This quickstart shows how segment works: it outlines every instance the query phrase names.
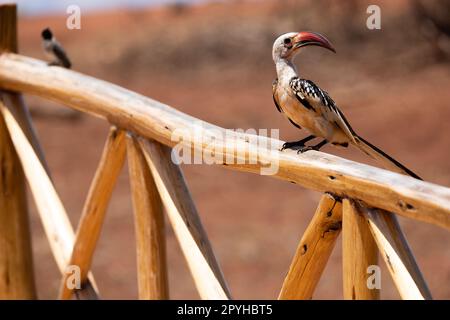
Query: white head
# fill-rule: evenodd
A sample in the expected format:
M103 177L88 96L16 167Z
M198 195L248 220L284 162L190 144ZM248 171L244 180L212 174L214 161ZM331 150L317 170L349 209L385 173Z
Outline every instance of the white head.
M317 33L311 32L292 32L281 35L274 41L272 55L275 63L280 60L286 60L291 61L297 54L300 51L299 48L311 45L321 46L330 50L336 52L334 48L328 40L323 36Z

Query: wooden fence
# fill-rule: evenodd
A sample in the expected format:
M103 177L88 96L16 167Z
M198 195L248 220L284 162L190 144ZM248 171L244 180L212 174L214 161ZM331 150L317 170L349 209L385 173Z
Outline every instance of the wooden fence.
M171 160L171 149L177 142L172 139L175 129L190 133L201 131L202 139L194 134L185 136L183 143L194 151L201 151L211 147L209 138L214 139L215 150L222 150L220 156L233 161L218 164L230 169L258 173L270 163L277 162L280 169L272 177L284 180L324 193L316 211L299 244L280 291L278 299L311 299L341 230L343 245L343 290L345 299L378 299L380 290L367 286L368 267L378 264L378 252L385 262L401 297L405 299L431 299L431 294L397 221L396 214L450 229L450 189L402 175L319 152L313 151L300 155L289 151L279 152L282 141L235 132L226 134L224 129L189 116L161 103L107 82L59 67L50 67L44 62L17 54L16 5L0 5L0 155L1 159L0 184L0 299L36 299L25 187L25 180L29 186L45 230L54 257L61 272L60 299L98 299L99 293L90 268L110 197L118 175L127 156L135 219L139 299L169 299L164 226L164 211L177 237L201 299L230 299L231 295L186 184L180 167ZM42 97L104 119L111 124L101 159L91 185L77 229L73 228L52 181L45 158L36 136L28 110L21 96L21 92ZM79 266L82 288L73 290L67 285L70 275L67 266ZM258 159L257 163L248 163L250 159ZM216 132L223 133L221 139Z

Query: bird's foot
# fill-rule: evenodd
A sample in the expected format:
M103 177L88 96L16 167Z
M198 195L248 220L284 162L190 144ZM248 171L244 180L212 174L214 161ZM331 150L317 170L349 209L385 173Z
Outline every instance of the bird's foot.
M316 146L304 146L300 148L297 152L297 154L304 153L308 151L313 150L317 151L320 149Z
M323 141L315 145L311 146L305 146L300 149L297 153L304 153L304 152L312 150L319 151L321 147L322 147L328 143L328 141L324 139Z

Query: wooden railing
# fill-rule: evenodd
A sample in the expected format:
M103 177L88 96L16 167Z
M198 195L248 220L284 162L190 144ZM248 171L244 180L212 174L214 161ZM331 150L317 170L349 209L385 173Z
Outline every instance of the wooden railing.
M279 299L310 299L341 231L343 244L343 290L345 299L377 299L380 291L367 286L368 267L377 264L379 250L402 299L431 299L431 295L396 219L396 214L450 229L450 189L445 187L323 153L314 151L299 155L289 151L279 152L282 141L260 136L231 132L187 115L159 102L107 82L58 67L50 67L44 62L16 54L16 9L14 5L0 5L0 132L2 168L0 179L0 298L36 298L34 284L27 207L23 182L28 182L54 256L62 275L59 298L98 298L99 294L90 267L114 184L127 155L135 220L139 295L141 299L169 299L165 245L164 210L181 246L201 299L230 299L231 295L179 167L171 158L171 148L178 142L173 139L176 130L185 132L182 143L193 151L202 151L214 145L215 152L224 159L231 160L218 164L230 169L257 173L272 163L277 162L278 170L272 177L285 180L324 193L314 216L299 244L279 295ZM36 137L28 110L21 97L21 92L43 97L106 120L111 126L100 162L91 185L76 232L72 228L63 205L52 182L43 152ZM70 274L65 271L68 266L79 266L82 288L74 291L67 284ZM259 159L255 164L247 159Z

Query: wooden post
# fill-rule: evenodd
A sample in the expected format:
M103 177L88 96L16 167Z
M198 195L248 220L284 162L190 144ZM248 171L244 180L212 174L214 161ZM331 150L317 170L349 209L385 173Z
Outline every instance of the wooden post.
M36 299L36 294L34 277L28 212L23 171L3 119L0 115L0 165L2 169L0 173L0 299ZM0 52L17 52L17 35L16 6L12 4L0 5Z
M358 210L352 200L343 199L343 226L342 230L343 264L343 287L344 299L359 300L366 300L379 299L380 290L375 288L369 288L367 281L370 275L368 272L368 266L378 265L378 250L372 236L365 218Z
M170 222L184 254L201 298L204 299L230 299L230 294L224 278L198 214L180 168L172 161L170 148L153 141L149 141L139 138L139 142L141 146L165 208Z
M284 281L281 291L279 295L279 299L311 299L318 282L335 245L336 240L341 232L342 222L342 204L340 199L336 198L329 194L324 194L321 199L318 207L298 246L293 260L288 273Z
M154 181L140 146L134 137L130 135L127 138L127 145L129 173L133 202L135 221L137 256L138 283L139 295L139 299L168 299L168 283L166 257L164 221L163 210L160 197Z
M118 176L123 166L126 151L125 136L125 132L114 127L111 127L100 161L93 180L90 187L77 230L73 250L68 265L74 265L79 267L81 284L86 281L92 262L93 256L100 233L107 207ZM73 291L66 284L69 274L63 273L59 294L59 299L70 299Z
M18 52L17 37L17 9L15 4L0 4L0 52L11 52L16 53Z
M360 210L368 221L370 229L378 247L402 299L415 300L432 299L432 296L416 262L398 222L397 217L393 214L383 210L368 208L357 204Z

